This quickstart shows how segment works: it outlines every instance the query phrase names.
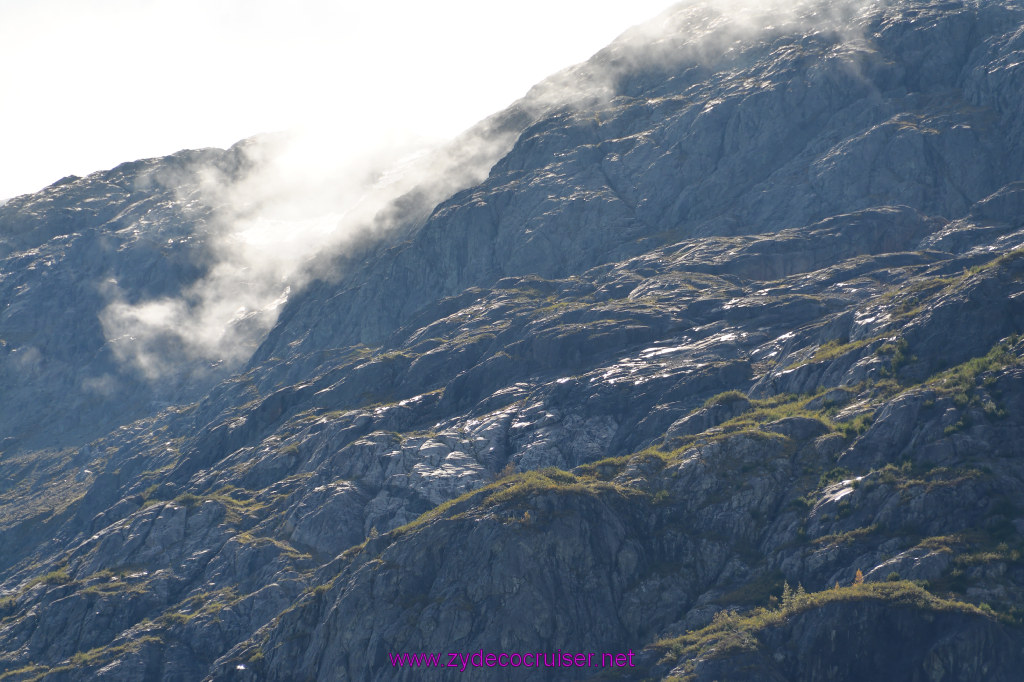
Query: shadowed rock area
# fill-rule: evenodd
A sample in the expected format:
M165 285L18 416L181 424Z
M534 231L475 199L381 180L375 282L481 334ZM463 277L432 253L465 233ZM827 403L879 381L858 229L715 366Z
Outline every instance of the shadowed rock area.
M100 321L112 278L132 302L179 295L212 268L210 225L218 209L196 195L204 167L232 178L251 171L246 144L143 161L54 185L0 207L0 596L0 680L371 680L456 679L921 680L1016 679L1024 661L1024 336L1024 6L1002 2L807 3L784 14L725 16L711 4L684 4L546 82L472 134L508 141L483 177L452 182L439 204L429 190L411 193L385 209L385 229L321 258L319 277L291 295L242 367L169 354L173 380L154 382L122 360ZM625 668L394 667L391 654L533 652L633 652ZM551 97L572 84L571 102Z

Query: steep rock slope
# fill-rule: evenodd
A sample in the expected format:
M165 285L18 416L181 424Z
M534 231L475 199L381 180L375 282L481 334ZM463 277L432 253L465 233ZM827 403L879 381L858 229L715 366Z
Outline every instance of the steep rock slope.
M4 455L0 676L16 679L513 679L523 670L395 670L387 655L404 652L634 651L635 667L604 674L705 679L1012 679L1023 661L1024 511L1020 505L1024 390L1024 244L1022 7L1013 2L904 2L872 7L810 5L769 29L739 29L705 6L681 6L667 15L671 29L651 46L629 35L571 73L580 82L605 84L608 94L541 111L482 182L452 195L407 231L334 261L335 272L292 297L250 364L203 395L60 450ZM590 678L602 670L534 670L543 679Z
M196 399L226 375L192 376L186 371L154 387L119 362L116 346L126 339L107 340L100 316L116 289L135 300L177 294L204 274L211 262L206 225L212 211L191 201L200 185L194 169L202 165L221 167L226 174L240 173L247 163L244 153L238 148L228 151L183 152L166 159L128 163L87 178L69 177L38 193L15 198L0 207L0 300L4 301L0 321L0 378L5 388L0 402L5 451L23 444L37 447L81 442L103 434L111 428L151 413L158 402L169 404Z
M444 202L411 241L343 276L339 297L311 288L306 302L293 306L256 359L277 355L297 339L307 339L318 349L330 341L376 343L427 301L514 275L566 276L595 265L639 254L675 237L756 233L809 224L833 215L881 205L909 205L926 214L953 220L1021 174L1019 140L1003 133L1015 126L1019 105L1019 75L1005 65L1019 49L1015 14L1003 5L976 8L923 6L871 12L837 26L808 16L798 36L769 29L747 36L731 25L714 31L714 11L680 8L668 22L677 30L666 47L625 60L630 43L599 53L589 66L614 84L608 103L545 118L526 130L510 154L493 168L487 181ZM725 53L691 63L686 57L728 41L739 43ZM653 81L646 71L666 63L678 62L675 72ZM344 325L355 315L363 324Z

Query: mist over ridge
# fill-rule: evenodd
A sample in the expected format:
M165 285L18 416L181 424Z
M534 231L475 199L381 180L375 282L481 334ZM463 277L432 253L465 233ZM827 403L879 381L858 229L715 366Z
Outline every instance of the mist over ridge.
M108 341L120 340L117 356L155 381L189 359L240 366L274 323L279 306L312 278L324 277L325 263L363 242L384 239L396 219L412 230L431 207L455 191L476 184L509 149L522 126L555 110L610 109L614 98L630 92L620 79L637 71L656 73L679 68L725 70L750 56L736 44L762 42L797 33L837 33L845 45L858 40L865 15L883 4L851 0L842 2L760 3L741 1L681 3L650 22L630 30L589 62L564 70L536 86L505 115L501 124L516 117L519 123L495 134L486 123L451 142L428 145L416 140L392 140L381 146L356 140L359 132L317 130L299 134L257 137L241 145L250 162L245 176L228 178L216 169L195 168L201 179L197 200L213 210L212 251L215 262L206 278L194 284L181 298L149 300L129 305L115 289L101 318ZM413 192L419 213L395 218L389 205ZM160 357L175 348L173 361ZM353 158L344 151L353 146L357 151Z
M401 0L383 6L310 0L285 5L278 0L224 0L214 5L196 0L106 0L94 7L67 0L44 0L36 3L5 3L0 9L0 57L7 65L5 87L11 106L0 139L8 162L0 171L0 199L34 191L67 174L84 175L129 159L163 156L182 148L226 147L240 139L271 131L307 128L362 130L369 137L384 137L400 129L431 137L449 138L507 104L553 70L584 59L630 25L644 20L669 4L668 0L641 0L625 5L605 0L567 0L554 4L525 0L516 7L486 6L464 0L440 0L429 5Z
M0 677L13 680L253 680L574 679L901 680L1016 679L1024 659L1024 101L1024 6L1015 0L812 1L804 2L683 2L529 90L522 98L452 140L390 139L381 145L346 127L301 136L259 135L224 149L188 150L62 181L0 205ZM430 657L556 653L622 653L621 664L435 667Z

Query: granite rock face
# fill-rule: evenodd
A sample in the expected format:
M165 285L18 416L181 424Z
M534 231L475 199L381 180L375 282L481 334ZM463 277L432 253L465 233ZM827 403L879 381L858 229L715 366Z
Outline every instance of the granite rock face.
M122 366L115 354L118 340L107 340L100 316L115 288L137 299L175 295L202 276L210 264L205 223L211 212L204 207L190 206L186 197L200 185L191 169L200 164L218 165L233 173L244 165L244 154L234 151L182 152L171 157L123 164L112 170L83 178L69 177L36 194L14 198L0 207L0 266L3 307L0 320L0 376L3 383L3 430L6 445L48 446L86 441L122 424L151 413L160 405L195 399L225 376L193 377L186 372L156 388Z
M453 652L632 652L626 679L1014 679L1024 660L1024 506L1024 194L1024 9L1016 2L807 3L772 21L740 21L706 5L680 5L653 27L632 31L587 62L554 77L464 138L461 153L500 148L484 176L453 175L388 207L388 229L320 262L321 276L291 295L245 365L203 369L181 356L172 382L152 382L120 360L100 321L109 278L133 301L178 295L207 274L215 256L203 245L218 207L190 198L211 165L227 177L249 172L247 147L182 153L60 183L0 207L0 374L3 378L0 461L0 676L13 680L266 680L519 679L523 669L394 667L390 655ZM540 679L590 679L602 669L531 670ZM572 86L569 102L551 95Z

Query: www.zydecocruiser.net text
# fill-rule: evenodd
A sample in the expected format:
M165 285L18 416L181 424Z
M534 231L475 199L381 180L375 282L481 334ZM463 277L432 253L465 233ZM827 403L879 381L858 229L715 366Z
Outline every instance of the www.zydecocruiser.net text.
M464 672L470 668L494 667L531 668L614 668L635 667L633 650L623 653L596 653L592 652L580 653L564 652L560 649L555 652L498 653L481 651L474 652L414 653L388 653L389 661L392 667L454 668Z

